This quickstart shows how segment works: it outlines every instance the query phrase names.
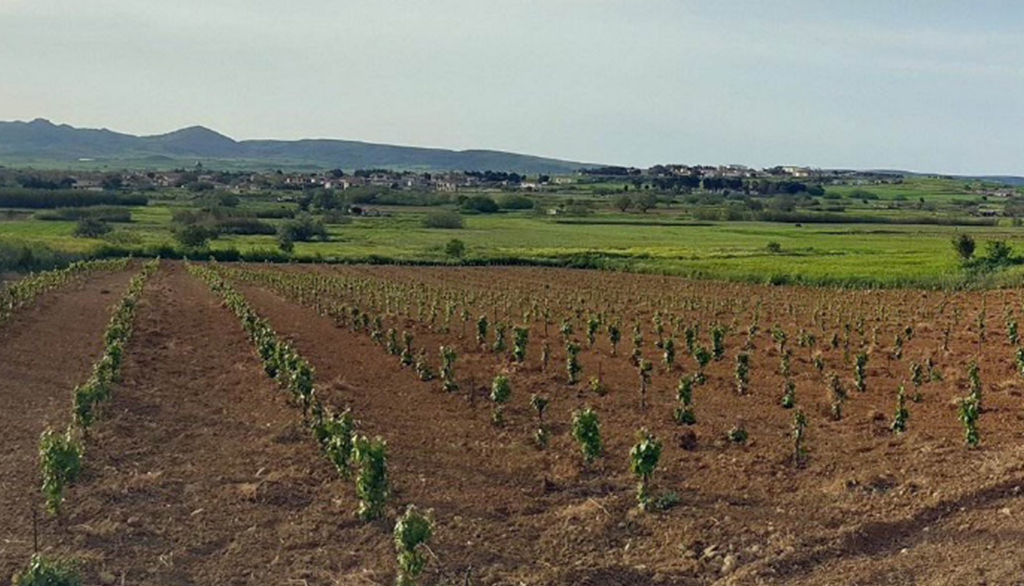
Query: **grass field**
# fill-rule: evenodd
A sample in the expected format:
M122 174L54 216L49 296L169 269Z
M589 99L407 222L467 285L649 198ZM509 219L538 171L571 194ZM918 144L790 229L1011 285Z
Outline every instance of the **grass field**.
M702 206L679 203L663 205L649 213L621 213L611 207L606 198L590 197L595 212L583 217L552 216L531 211L465 216L465 228L456 230L424 228L421 219L431 208L374 206L386 214L381 217L355 217L348 224L328 225L329 242L295 242L294 255L344 261L371 257L410 262L447 262L444 245L455 237L466 243L466 260L513 259L558 263L581 257L604 268L733 280L891 286L898 285L945 286L965 281L949 241L960 231L976 238L980 253L986 241L1003 240L1012 245L1024 236L1024 231L1004 219L996 226L954 226L898 224L803 224L738 221L696 221ZM39 220L25 214L0 222L0 239L42 245L86 255L105 244L142 251L160 246L174 246L172 212L196 205L191 200L171 194L158 194L148 206L132 208L132 223L112 225L115 231L102 239L74 237L75 222ZM822 200L826 206L839 201L851 216L882 216L891 220L927 215L953 217L956 198L980 202L980 196L965 191L966 182L946 179L912 178L902 184L828 187L845 195L839 200ZM211 250L266 251L277 250L274 235L223 235L209 244ZM283 206L268 196L243 196L240 208L249 211ZM986 277L986 284L1015 283L1024 272L1014 268ZM856 189L868 189L880 199L865 201L848 197ZM534 197L540 206L567 200L566 194ZM939 208L922 211L913 206L921 200L939 202ZM780 252L769 252L768 243L778 243ZM277 226L285 220L263 220Z

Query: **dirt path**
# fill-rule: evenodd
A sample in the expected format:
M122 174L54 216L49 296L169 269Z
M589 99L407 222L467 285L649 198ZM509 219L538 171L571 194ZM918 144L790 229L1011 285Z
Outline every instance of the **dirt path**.
M37 454L39 437L46 425L63 426L69 421L73 387L85 379L102 350L102 336L113 305L126 288L131 271L96 275L64 289L42 295L32 306L20 310L0 327L0 472L0 581L5 580L27 561L32 549L31 506L39 503Z
M286 405L284 396L265 375L235 316L220 305L203 283L185 273L180 265L170 265L153 278L138 309L136 333L126 351L122 382L88 444L87 476L71 492L69 505L71 532L64 541L65 548L83 559L87 579L108 573L129 584L303 584L357 583L363 568L388 570L393 562L387 528L355 522L352 512L356 505L351 483L339 480L302 427L300 413Z

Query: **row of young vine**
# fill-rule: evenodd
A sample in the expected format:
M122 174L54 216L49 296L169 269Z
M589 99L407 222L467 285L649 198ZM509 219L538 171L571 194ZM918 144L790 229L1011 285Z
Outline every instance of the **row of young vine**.
M105 259L82 261L77 261L64 268L29 274L0 288L0 323L4 322L16 311L31 304L37 296L43 293L63 286L94 273L104 271L123 270L127 265L129 258Z
M41 436L39 446L39 462L42 481L41 488L47 512L53 515L60 515L66 488L76 482L82 470L88 430L96 420L102 403L110 399L114 384L120 381L120 371L126 346L133 333L136 308L147 281L159 267L159 260L153 260L144 264L142 268L130 281L126 291L115 307L103 337L103 352L95 363L87 380L74 388L71 413L72 423L63 430L45 429ZM15 583L23 586L77 584L77 573L68 561L46 558L37 552L32 556L27 569L17 577ZM117 268L113 264L105 268Z
M386 441L379 437L370 438L358 431L356 419L349 408L338 411L323 403L317 395L313 368L287 340L280 339L267 320L260 316L242 295L223 279L215 268L190 263L185 266L190 273L204 281L212 291L222 297L225 305L237 316L262 362L265 373L289 394L289 402L302 411L303 419L323 455L344 479L354 480L356 495L359 501L357 516L365 522L384 518L390 493L387 448ZM425 549L433 531L433 519L430 511L423 512L410 503L396 521L393 532L399 569L397 583L403 586L412 586L426 564Z
M894 364L905 373L902 384L890 383L894 408L890 428L896 434L905 432L910 415L905 386L912 384L911 402L925 401L923 387L944 377L933 356L949 355L955 329L966 326L959 338L975 340L978 359L994 345L986 333L989 324L986 293L973 320L964 320L965 300L946 292L926 304L912 291L884 292L885 300L865 293L809 290L817 300L809 314L807 304L792 295L779 299L771 288L763 289L764 298L717 296L704 284L687 284L687 294L671 302L657 292L635 290L632 303L617 303L618 295L606 288L568 290L555 286L496 279L482 271L429 270L405 271L346 267L330 274L241 268L228 270L230 277L266 287L334 319L339 324L367 334L404 365L413 366L423 381L440 376L443 391L458 390L454 374L458 352L451 342L441 346L437 375L425 350L413 351L409 325L445 337L457 335L467 350L490 352L522 364L535 322L540 320L543 333L539 355L543 371L554 357L548 326L556 326L564 352L566 383L578 385L582 372L580 331L589 350L596 351L599 333L607 338L607 357L623 356L637 372L640 407L644 409L653 371L652 357L669 374L686 368L681 361L692 358L692 373L681 376L675 386L678 405L672 414L677 424L695 424L694 390L706 382L705 367L726 357L727 345L735 348L734 388L739 395L747 394L752 376L752 358L763 339L778 361L776 372L783 380L776 404L793 411L791 429L793 461L798 467L805 463L808 414L799 407L793 362L797 360L796 346L806 352L806 363L813 367L804 379L818 380L830 419L841 420L850 394L840 372L849 371L853 389L867 391L868 363L884 360L888 374ZM970 391L957 412L968 446L977 446L981 388L977 358L962 365ZM510 395L509 369L500 366L491 388L494 423L502 424L502 407ZM940 347L930 349L917 344L918 320L934 321L945 318ZM1015 347L1018 343L1014 305L1021 300L1018 292L995 292L1003 298L1007 340ZM542 416L548 398L537 395L530 400L538 415L537 444L546 444L547 432ZM775 321L786 315L798 323L801 315L811 320L810 326L787 332ZM624 320L632 320L632 353L619 353ZM587 387L598 396L607 393L600 366ZM739 423L727 432L728 440L744 442L748 431ZM1024 350L1015 350L1019 371L1024 375ZM749 311L749 323L743 328L735 312ZM643 322L649 319L653 342L646 338ZM409 273L426 273L430 278L409 277ZM578 281L591 277L581 272ZM512 343L507 340L511 323Z

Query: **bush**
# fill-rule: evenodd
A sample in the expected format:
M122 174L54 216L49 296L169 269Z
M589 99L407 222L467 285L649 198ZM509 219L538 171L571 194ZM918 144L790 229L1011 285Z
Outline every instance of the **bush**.
M111 227L105 222L96 218L84 217L79 219L73 234L75 237L92 238L97 238L111 231Z
M586 465L591 463L602 454L602 444L599 426L599 419L592 409L586 407L573 413L571 434L580 446Z
M526 210L534 208L534 201L530 198L522 195L515 194L502 196L497 203L501 209L510 210Z
M976 247L976 243L972 237L966 234L959 234L953 238L952 242L954 249L960 258L965 261L970 259L973 255Z
M45 221L76 221L86 218L90 218L110 222L116 222L127 223L132 221L130 210L107 206L97 206L93 207L73 208L62 208L38 212L33 215L34 219Z
M465 243L461 240L457 239L452 239L446 243L444 250L446 255L452 258L462 258L465 253L466 247Z
M304 242L312 240L315 237L322 241L327 241L329 237L325 227L322 221L314 218L309 213L303 213L298 215L295 219L284 223L278 230L279 242L291 241L292 242Z
M433 521L430 510L425 514L420 513L414 505L410 504L403 515L399 517L393 531L394 541L396 549L399 572L396 582L399 586L413 586L424 568L426 561L423 551L433 532Z
M73 562L59 559L50 560L37 553L32 556L28 568L13 578L13 585L18 586L78 586L82 583L79 574Z
M254 218L242 217L235 216L222 218L216 221L214 227L220 233L243 235L271 235L276 233L274 226Z
M323 213L323 223L331 225L344 225L351 224L352 220L351 216L345 214L345 213L338 210L331 210Z
M53 513L59 512L63 497L64 488L76 480L81 470L81 445L74 437L70 427L65 433L58 433L48 429L42 434L40 441L40 462L42 481L42 490L46 499L47 509Z
M629 452L630 470L638 478L637 497L640 510L648 510L650 504L649 481L659 461L663 444L644 428L638 434L638 443L633 446Z
M85 192L78 190L40 190L16 188L0 188L0 207L11 208L46 209L105 205L112 206L146 206L149 198L139 195L126 196L114 193Z
M194 223L180 226L174 230L173 234L176 241L183 246L187 248L201 248L205 247L210 239L216 238L218 232L214 229L206 226Z
M255 212L255 217L262 219L280 219L285 218L290 219L295 217L295 211L287 208L275 208L269 209L259 210Z
M499 212L499 205L492 199L486 196L477 195L468 198L462 202L461 207L463 211L487 214Z
M431 211L425 215L422 222L424 227L428 228L449 229L460 229L464 227L463 218L459 213L451 211Z
M986 260L993 265L1002 265L1006 264L1010 261L1012 252L1011 247L1004 241L990 241L986 243Z
M383 516L385 503L389 493L388 482L387 451L386 442L379 438L369 439L364 436L356 436L353 441L353 460L357 467L356 490L360 502L357 515L364 520L373 520Z

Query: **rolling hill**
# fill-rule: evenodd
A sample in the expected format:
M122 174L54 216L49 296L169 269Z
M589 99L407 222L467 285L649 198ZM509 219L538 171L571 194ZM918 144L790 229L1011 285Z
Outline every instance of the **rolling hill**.
M0 164L6 165L140 167L165 168L202 162L207 167L218 168L382 168L432 171L455 170L498 170L525 173L565 173L594 165L491 150L455 150L387 145L345 140L322 139L284 140L236 140L201 126L194 126L161 135L137 136L104 129L86 129L54 124L44 119L29 121L0 122Z

